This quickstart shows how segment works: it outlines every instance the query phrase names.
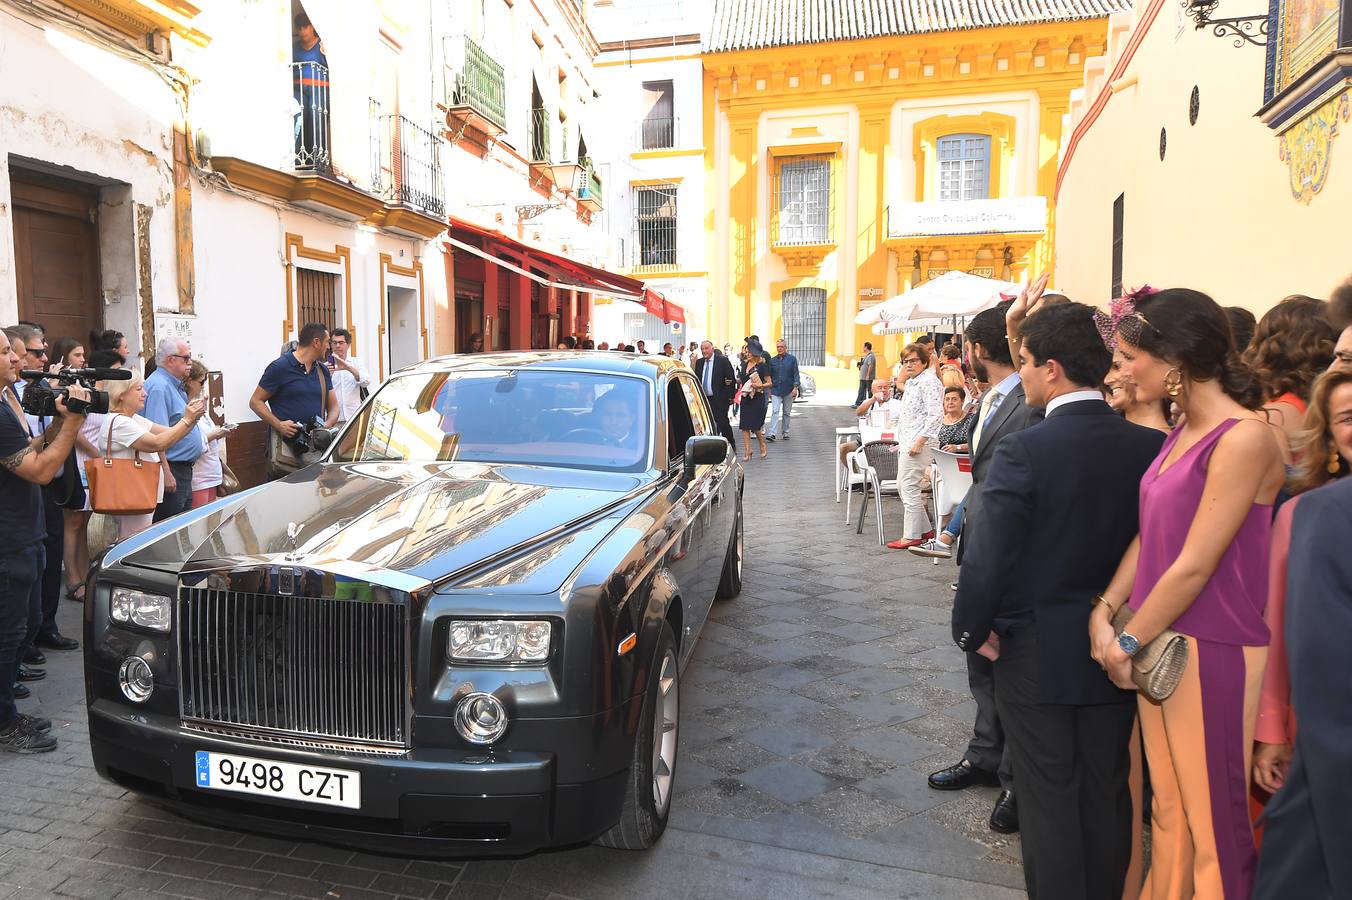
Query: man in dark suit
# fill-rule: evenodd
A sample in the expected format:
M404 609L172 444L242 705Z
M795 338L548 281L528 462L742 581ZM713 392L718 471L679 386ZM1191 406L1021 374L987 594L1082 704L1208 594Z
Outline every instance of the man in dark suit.
M1293 517L1288 566L1285 630L1292 704L1298 724L1291 766L1282 786L1268 804L1253 900L1283 900L1297 897L1312 900L1352 897L1352 781L1346 775L1352 767L1352 657L1347 653L1345 636L1352 632L1352 557L1347 552L1347 535L1352 533L1352 478L1346 477L1330 485L1302 496Z
M728 413L737 389L736 374L730 361L715 349L712 343L706 339L700 346L702 357L695 362L695 372L709 402L720 432L736 450L736 440L729 422Z
M961 539L957 551L957 563L963 564L972 534L980 527L983 483L1000 440L1042 420L1042 411L1026 404L1024 389L1010 354L1004 319L1012 303L1007 301L974 317L964 334L970 349L970 360L976 379L989 385L982 397L972 444L972 486L966 495ZM990 817L990 828L1003 834L1019 831L1012 770L995 701L994 675L991 661L976 654L967 654L969 687L978 709L967 751L957 764L930 774L928 784L936 790L958 790L974 784L999 785L1002 789Z
M1131 813L1129 741L1136 715L1136 694L1116 688L1091 657L1088 628L1092 599L1109 584L1123 555L1137 534L1139 482L1163 445L1163 433L1126 422L1104 402L1101 386L1112 362L1087 305L1065 302L1046 307L1024 322L1020 373L1029 404L1046 408L1045 422L1002 439L989 465L982 492L981 522L970 539L953 611L953 636L960 649L994 658L996 703L1019 783L1021 837L1026 885L1031 899L1119 900L1130 860Z

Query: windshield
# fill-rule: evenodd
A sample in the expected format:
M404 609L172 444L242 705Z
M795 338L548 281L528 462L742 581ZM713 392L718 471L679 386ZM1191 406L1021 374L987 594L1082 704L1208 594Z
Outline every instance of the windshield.
M345 430L329 458L330 462L385 461L465 461L526 464L624 471L646 470L651 441L649 383L642 379L624 376L535 369L424 373L397 376L382 386Z

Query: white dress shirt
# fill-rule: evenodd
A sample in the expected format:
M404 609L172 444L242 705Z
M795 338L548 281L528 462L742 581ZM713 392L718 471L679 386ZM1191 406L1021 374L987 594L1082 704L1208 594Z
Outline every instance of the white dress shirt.
M1054 398L1047 403L1045 410L1046 415L1050 416L1054 410L1070 403L1088 401L1103 401L1103 395L1100 391L1092 390L1081 390L1067 393Z
M347 364L358 370L358 377L336 365L332 375L333 388L338 404L338 420L345 422L355 415L361 404L360 388L365 387L369 389L370 381L369 374L357 357L349 356L346 360Z

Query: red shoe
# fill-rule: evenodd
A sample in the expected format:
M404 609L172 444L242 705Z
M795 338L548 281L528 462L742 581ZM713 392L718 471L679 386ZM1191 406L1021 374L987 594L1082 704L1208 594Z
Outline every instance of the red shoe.
M915 539L901 539L887 543L887 547L893 549L907 549L921 544L928 540L934 538L935 532L931 531Z

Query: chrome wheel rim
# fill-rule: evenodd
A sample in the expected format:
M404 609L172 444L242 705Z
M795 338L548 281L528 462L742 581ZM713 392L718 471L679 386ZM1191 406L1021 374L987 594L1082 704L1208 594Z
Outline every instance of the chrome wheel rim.
M677 664L674 652L668 651L662 659L658 683L658 696L654 711L653 739L652 786L654 805L658 816L665 814L670 803L677 747L679 703Z

